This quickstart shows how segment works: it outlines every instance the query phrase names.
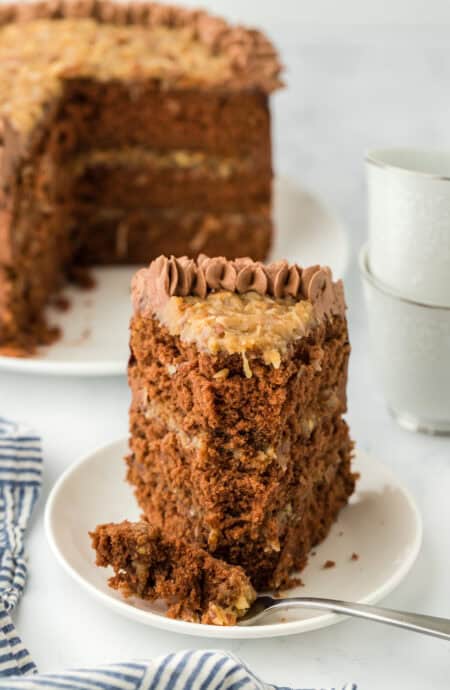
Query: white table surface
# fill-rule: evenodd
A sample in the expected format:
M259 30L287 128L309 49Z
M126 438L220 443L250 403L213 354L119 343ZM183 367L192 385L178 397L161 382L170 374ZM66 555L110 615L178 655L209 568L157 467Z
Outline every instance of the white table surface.
M274 34L289 68L289 89L275 97L275 137L277 170L290 174L325 198L346 221L353 247L353 262L346 282L353 351L349 385L349 422L358 445L389 464L415 496L424 519L424 545L419 560L403 584L386 600L387 605L450 617L449 575L450 569L450 440L411 434L398 428L388 415L367 352L366 325L354 256L365 236L365 198L362 153L370 145L401 144L448 145L448 84L450 73L447 35L440 29L359 27L298 28L279 19ZM450 647L444 642L360 621L348 621L337 626L299 636L257 641L220 642L174 635L132 623L103 608L69 578L51 555L43 530L43 508L51 485L70 463L93 448L126 433L128 396L125 379L65 379L30 377L2 373L0 377L0 413L31 423L44 437L45 475L43 494L33 519L27 543L30 559L30 577L26 594L15 616L17 625L40 670L46 670L152 656L189 647L222 647L239 654L266 682L304 687L339 688L352 680L363 690L382 688L448 688Z

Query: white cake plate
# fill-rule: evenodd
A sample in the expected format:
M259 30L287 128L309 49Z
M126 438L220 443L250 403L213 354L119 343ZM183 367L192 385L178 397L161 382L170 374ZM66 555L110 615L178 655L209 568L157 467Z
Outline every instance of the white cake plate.
M0 355L0 370L50 375L73 376L102 376L121 375L125 374L128 355L128 325L131 311L130 306L129 289L131 278L136 270L136 266L96 268L92 270L97 286L87 292L75 287L68 287L63 294L70 300L71 308L64 312L49 309L49 321L61 328L63 337L51 346L39 348L37 354L29 358L5 357ZM292 181L277 177L274 188L275 224L277 231L271 259L285 258L301 265L323 264L331 266L336 277L343 277L348 264L349 252L347 236L340 222L324 205L319 198L301 189Z
M239 626L224 627L191 623L167 618L162 602L149 603L138 599L125 599L116 591L109 588L107 581L113 570L96 567L88 533L100 523L139 519L139 511L131 487L124 482L125 466L123 458L127 450L127 440L120 440L99 449L72 466L59 478L48 499L45 515L46 532L53 553L72 578L103 605L121 615L149 626L185 634L210 638L257 638L281 636L304 632L337 623L343 617L332 613L298 610L274 613L259 625L245 627ZM323 543L316 548L301 576L304 585L290 590L292 596L320 596L366 603L375 603L384 597L398 585L412 567L420 548L422 533L421 520L413 499L384 465L359 451L353 468L362 474L356 492ZM334 567L324 568L326 561L334 561Z

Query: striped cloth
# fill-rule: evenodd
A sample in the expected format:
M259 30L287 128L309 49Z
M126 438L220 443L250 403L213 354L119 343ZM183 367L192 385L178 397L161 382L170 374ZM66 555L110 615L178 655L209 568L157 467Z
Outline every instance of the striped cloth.
M260 680L234 655L221 651L207 650L179 652L150 661L127 663L46 674L38 674L36 667L16 631L9 615L18 603L25 586L27 571L24 553L24 537L27 525L41 488L42 459L40 438L26 427L8 421L0 417L0 689L11 690L290 690L266 684ZM356 690L356 685L347 685L341 690Z
M11 422L0 417L0 676L22 675L35 672L36 668L14 627L10 615L20 598L26 583L27 569L24 551L24 536L27 525L40 491L42 471L42 459L40 438L26 427Z
M149 662L124 663L99 667L95 669L75 670L51 674L33 675L16 679L0 680L0 689L15 690L291 690L266 684L257 678L240 659L229 653L211 650L198 651L185 651L158 658ZM353 683L339 688L339 690L357 690ZM302 690L314 690L309 687Z

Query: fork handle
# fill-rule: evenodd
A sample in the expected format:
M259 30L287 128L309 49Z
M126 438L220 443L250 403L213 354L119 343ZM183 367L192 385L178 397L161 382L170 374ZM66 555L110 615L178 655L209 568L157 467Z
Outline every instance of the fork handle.
M295 597L282 600L273 599L274 605L270 609L295 607L326 610L339 614L371 620L443 639L450 640L450 619L394 610L370 605L351 603L339 600L305 597Z

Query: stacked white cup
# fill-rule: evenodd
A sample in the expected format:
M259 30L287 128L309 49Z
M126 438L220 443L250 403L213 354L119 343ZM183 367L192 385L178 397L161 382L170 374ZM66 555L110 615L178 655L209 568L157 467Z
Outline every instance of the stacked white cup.
M371 345L390 410L401 425L410 429L438 433L450 433L450 153L399 149L369 151L367 158L369 205L369 242L361 251L360 264L368 310Z

